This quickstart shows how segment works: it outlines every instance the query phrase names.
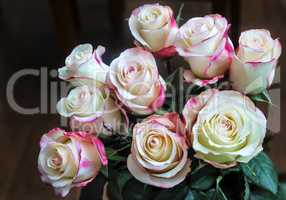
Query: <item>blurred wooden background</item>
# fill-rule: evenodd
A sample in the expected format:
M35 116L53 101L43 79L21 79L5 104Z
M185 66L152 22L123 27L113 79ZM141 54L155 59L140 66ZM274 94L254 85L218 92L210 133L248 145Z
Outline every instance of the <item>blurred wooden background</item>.
M67 0L44 0L40 1L34 0L25 1L15 0L0 0L0 38L1 42L0 49L0 95L0 161L1 165L0 172L0 200L44 200L61 199L54 195L51 187L41 183L37 171L37 155L39 151L38 141L41 135L50 129L59 125L59 118L57 114L53 113L38 115L21 115L12 110L6 100L6 85L8 80L16 71L26 68L39 69L43 66L47 66L51 69L56 69L64 64L64 58L73 46L79 43L89 42L95 45L101 44L108 48L104 59L107 64L123 50L132 46L132 37L129 31L126 19L134 8L145 3L155 2L138 0L126 1L126 5L117 0L104 1L94 0L78 0L73 4L67 4ZM240 24L240 29L245 30L251 28L265 28L271 30L273 37L280 37L283 45L286 40L286 30L284 23L286 16L286 0L241 0L240 18L236 19ZM286 73L285 69L286 59L283 53L280 60L281 67L276 76L276 82L280 82L280 77L283 84L281 90L272 90L273 102L278 106L270 108L269 115L269 126L272 131L278 133L271 142L270 154L280 173L286 173L286 136L283 131L286 127L285 121L286 117L286 88L285 81ZM25 107L32 107L40 105L40 78L30 76L19 80L14 91L17 103ZM196 1L186 0L183 15L184 20L194 16L200 16L210 13L213 8L211 1ZM178 10L181 1L170 1L160 1L160 3L171 5L175 12ZM66 199L77 199L78 193L74 190ZM50 85L42 90L42 92L47 92L47 96L50 97ZM54 83L59 81L55 78L50 76L48 80ZM49 106L48 110L54 110L54 106ZM240 11L234 7L234 12Z

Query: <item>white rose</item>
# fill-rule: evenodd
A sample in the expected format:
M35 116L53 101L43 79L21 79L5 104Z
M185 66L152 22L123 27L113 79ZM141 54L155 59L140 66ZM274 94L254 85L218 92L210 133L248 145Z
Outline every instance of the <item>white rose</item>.
M176 22L173 15L173 12L170 7L166 6L162 6L158 4L147 4L138 8L133 11L129 19L129 27L134 38L142 45L152 52L157 52L159 56L165 57L172 56L175 52L173 45L175 40L176 34L178 30Z
M56 193L64 197L67 195L72 187L83 187L93 180L98 173L102 165L107 165L107 158L103 144L97 137L81 132L66 132L60 128L55 128L42 136L40 143L41 148L38 159L38 168L43 182L51 184L54 188Z
M188 100L183 111L183 115L185 120L189 138L196 153L195 157L200 158L218 168L228 168L234 166L239 162L246 163L263 150L262 144L266 133L266 119L262 112L259 110L249 98L236 91L228 90L223 91L211 90L207 90L199 95Z
M242 33L239 40L239 46L237 54L234 58L233 62L230 69L230 80L234 89L246 94L257 94L261 92L271 85L274 78L275 70L277 63L282 51L281 46L279 39L272 39L270 32L266 30L262 29L255 29L253 30L249 30Z
M136 114L143 115L150 114L154 112L164 103L165 97L165 84L164 80L160 77L155 60L152 54L140 48L131 48L133 49L128 49L121 53L119 57L112 61L109 74L110 84L119 100L130 110Z
M69 92L68 96L63 98L58 102L57 106L57 110L59 114L65 117L74 117L79 119L82 121L88 120L92 120L96 118L102 114L104 110L105 98L106 98L105 94L98 89L94 87L91 92L88 86L81 86L73 89Z
M129 120L124 109L120 108L122 107L116 103L116 101L111 98L107 98L105 102L105 109L103 113L102 112L102 116L90 121L82 121L75 119L77 118L72 117L70 121L70 126L73 131L83 131L94 134L102 134L106 136L111 136L115 134L124 135L128 134L128 130Z
M224 73L228 70L232 60L233 54L233 47L232 43L227 34L229 26L227 20L223 17L219 15L208 15L204 17L196 17L189 20L181 27L180 27L175 44L178 53L189 63L191 70L185 70L184 76L187 82L191 82L198 85L203 86L209 84L215 83L218 79L223 77Z
M58 70L59 78L70 82L73 86L90 85L94 85L100 86L105 84L106 79L106 75L108 71L108 66L103 63L101 57L105 53L105 48L99 45L93 53L93 48L91 44L82 44L75 47L71 53L66 59L65 63L66 65Z
M95 133L100 134L111 135L114 133L122 134L126 134L128 125L128 119L125 112L112 98L109 94L109 91L105 92L100 90L95 87L91 88L87 86L81 86L71 90L67 97L62 98L57 105L57 109L59 114L65 117L70 117L71 119L70 123L72 130L77 130L84 131L90 133Z
M168 113L162 116L153 115L145 119L140 123L136 124L133 130L133 138L131 152L127 161L127 166L130 172L135 178L144 183L163 188L170 188L180 183L184 180L191 169L191 162L188 158L188 153L185 138L185 132L181 129L182 123L177 113Z

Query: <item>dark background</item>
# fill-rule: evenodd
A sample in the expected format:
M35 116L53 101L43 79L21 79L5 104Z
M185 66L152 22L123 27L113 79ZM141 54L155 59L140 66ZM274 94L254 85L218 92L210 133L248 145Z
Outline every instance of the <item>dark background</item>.
M22 115L12 110L6 100L6 84L10 77L19 70L27 68L39 69L44 66L48 66L50 71L64 65L64 59L74 46L80 43L89 42L95 46L101 44L107 49L104 59L105 63L109 64L113 58L117 57L121 51L132 46L132 37L129 31L127 20L132 10L142 4L157 1L128 0L28 0L24 1L18 0L0 0L0 7L0 95L0 200L42 200L61 199L54 195L51 187L41 183L38 175L36 162L39 149L38 143L41 135L50 129L59 125L59 118L57 114L50 112L54 109L53 105L48 107L49 114L27 115ZM216 11L227 16L233 26L232 38L234 42L239 32L251 28L264 28L270 30L274 38L281 37L282 47L286 40L286 29L285 25L286 15L286 0L185 0L179 1L159 1L160 3L170 5L176 14L181 2L185 3L182 17L185 21L192 16L202 16ZM284 132L286 128L285 121L286 110L285 105L286 96L285 83L285 68L286 60L283 53L280 60L280 68L276 75L276 82L280 83L281 90L272 93L274 103L279 106L270 110L269 117L269 127L280 134L276 135L271 142L269 153L281 175L286 174L286 136ZM40 105L40 77L27 76L17 82L14 93L18 104L24 107L32 107ZM66 199L77 199L78 191L74 190ZM43 91L47 91L47 97L50 98L50 84ZM49 77L48 81L59 82L55 77Z

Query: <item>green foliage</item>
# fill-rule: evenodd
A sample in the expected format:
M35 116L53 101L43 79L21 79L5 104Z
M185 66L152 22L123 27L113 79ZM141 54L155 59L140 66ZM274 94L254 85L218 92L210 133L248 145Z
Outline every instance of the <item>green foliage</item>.
M227 200L227 198L222 189L220 186L220 183L223 178L224 177L220 176L216 179L216 199L219 200Z
M250 198L250 187L248 181L246 177L244 177L244 181L245 189L243 196L243 200L249 200Z
M186 196L187 196L189 191L189 187L187 185L183 184L183 185L176 186L173 188L165 190L161 190L154 200L161 200L172 199L185 200Z
M132 177L130 173L126 170L118 171L110 167L108 169L108 182L107 193L109 198L113 200L123 200L122 192L125 185Z
M206 163L200 163L186 179L184 182L170 189L164 189L152 186L142 183L137 180L129 173L127 169L122 170L109 166L108 173L103 173L108 175L108 185L107 192L110 199L119 200L163 200L167 199L184 200L234 200L238 199L249 200L286 200L286 184L282 183L278 184L276 173L271 162L265 153L261 153L247 164L242 164L238 167L227 169L217 169ZM275 184L277 184L277 190L275 194Z
M149 186L140 182L133 178L126 183L126 184L123 191L123 196L125 200L140 200L149 199L154 195L153 188L152 186Z
M120 150L121 150L123 149L116 150L108 147L104 148L106 149L106 152L109 160L114 161L126 161L126 157L120 156L119 154ZM127 145L126 148L129 148L130 146L131 145Z
M272 193L266 191L260 190L255 191L251 192L251 196L250 200L285 200L286 198L286 183L280 183L278 186L278 191L277 195L273 195Z
M198 167L195 171L191 173L191 177L190 186L192 189L201 190L207 190L213 187L216 181L217 176L218 172L217 170L209 165L206 165L205 163L205 165Z
M276 172L270 159L266 154L262 152L251 160L251 161L246 164L242 164L240 165L243 172L247 179L250 183L269 191L273 193L274 194L276 194L278 189L278 177Z
M254 101L258 102L262 102L267 103L273 105L272 102L271 98L267 90L264 90L264 91L256 95L253 95L249 97Z

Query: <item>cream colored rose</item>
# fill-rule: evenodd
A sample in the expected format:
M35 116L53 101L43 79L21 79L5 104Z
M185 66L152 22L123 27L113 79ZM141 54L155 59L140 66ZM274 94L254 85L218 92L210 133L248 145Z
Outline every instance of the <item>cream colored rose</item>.
M62 129L56 128L42 136L40 143L41 148L38 159L38 168L40 172L42 181L51 184L54 188L56 193L64 197L67 195L72 187L83 187L93 180L98 173L102 165L107 165L107 156L106 158L104 147L101 141L94 136L81 132L66 132Z
M119 57L111 62L109 75L110 85L114 90L119 100L131 111L136 114L143 115L151 114L157 110L164 103L165 95L165 84L164 80L160 77L155 60L152 54L140 48L131 48L133 49L128 49L121 53Z
M218 79L223 77L224 73L228 70L232 60L233 54L233 47L232 43L227 34L229 26L227 20L223 17L219 15L208 15L204 17L196 17L189 20L181 27L180 27L175 44L177 52L189 63L191 70L185 70L184 76L187 82L191 82L198 85L203 86L209 84L215 83Z
M80 119L81 121L90 120L94 119L100 116L101 116L104 111L105 98L106 98L105 94L100 90L94 87L91 91L88 86L81 86L71 90L67 97L62 98L58 103L57 106L57 110L59 114L65 117L74 117Z
M127 165L130 172L135 178L144 183L163 188L170 188L182 182L190 171L191 162L188 158L187 146L185 140L185 136L184 129L182 129L182 124L177 113L168 113L163 116L153 115L147 118L140 123L136 124L133 130L133 138L131 152L128 158Z
M77 130L84 131L90 133L103 134L107 135L111 135L115 133L122 134L127 134L128 120L125 111L116 103L109 94L109 91L103 91L96 88L95 87L91 88L87 86L81 86L71 90L67 97L62 98L57 105L57 109L59 114L65 117L71 117L70 125L73 130Z
M138 42L149 50L153 52L157 52L163 54L167 56L172 56L170 55L176 52L169 49L172 48L175 40L176 34L178 30L176 22L173 16L173 12L170 7L166 6L162 6L158 4L147 4L134 10L131 15L129 19L129 27L133 36ZM168 51L166 52L162 51Z
M228 90L223 91L211 90L207 90L198 96L189 99L183 111L183 115L186 122L188 136L192 143L192 146L196 153L195 157L200 158L218 168L226 168L234 166L239 162L246 163L263 150L262 146L266 131L266 120L263 114L253 103L249 98L236 91Z
M276 65L281 54L281 45L278 39L272 39L270 32L266 30L262 29L256 29L252 30L249 30L242 33L239 40L239 46L237 54L234 58L233 62L230 69L230 80L234 89L246 94L257 94L261 92L271 85L274 77Z
M105 48L99 45L93 53L93 48L91 44L82 44L75 47L71 53L66 59L65 63L66 65L58 70L59 78L70 82L73 86L90 85L94 85L101 86L105 84L106 79L106 75L108 71L108 66L103 63L101 57L105 53Z
M96 118L96 119L89 121L82 121L75 119L77 118L72 117L70 121L70 126L73 131L83 131L94 134L98 135L102 134L106 136L111 136L115 134L124 135L128 134L128 129L129 121L125 111L121 106L116 103L117 102L110 97L106 99L105 103L105 107L104 111L101 116Z

